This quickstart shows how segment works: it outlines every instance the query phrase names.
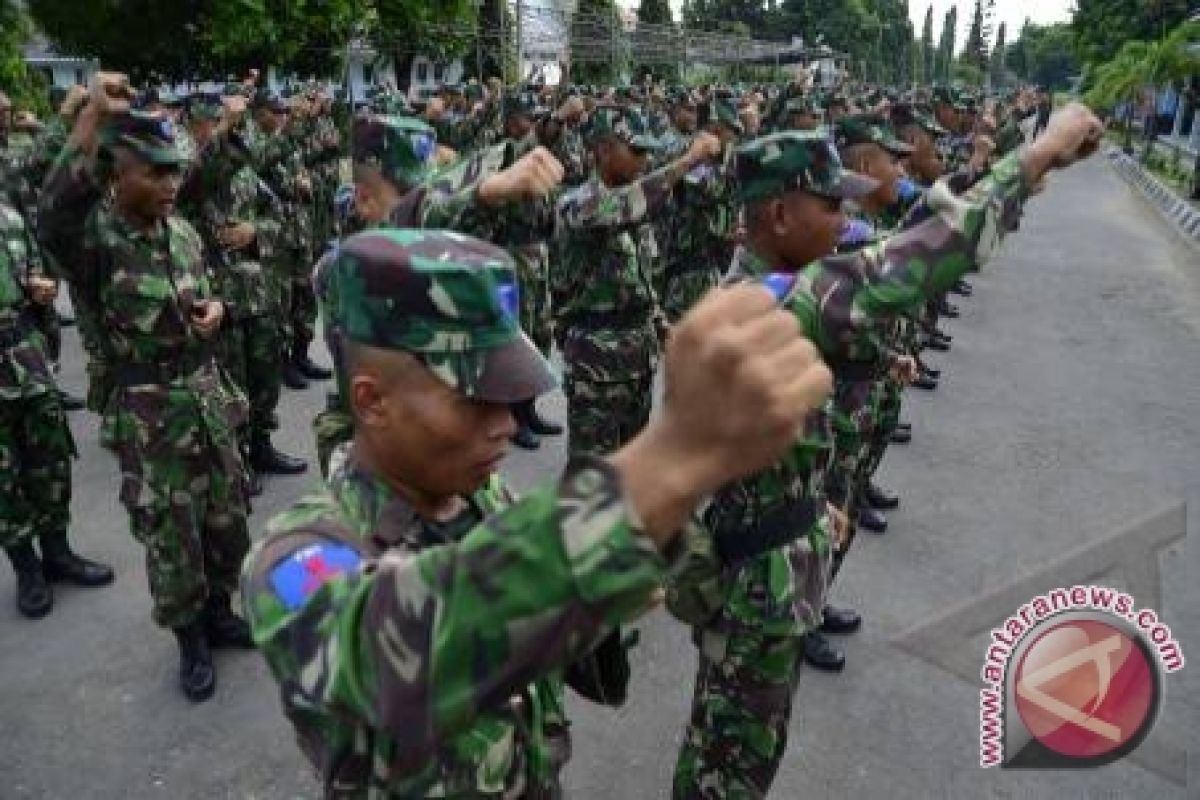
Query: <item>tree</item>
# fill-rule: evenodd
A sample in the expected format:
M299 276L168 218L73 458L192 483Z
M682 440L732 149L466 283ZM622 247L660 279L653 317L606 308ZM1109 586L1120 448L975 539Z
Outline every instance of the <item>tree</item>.
M1190 0L1076 0L1074 14L1070 24L1073 48L1080 64L1099 65L1114 58L1126 42L1134 40L1160 40L1165 38L1167 33L1188 19L1190 6L1195 4Z
M617 46L617 38L620 32L620 23L613 0L578 0L572 19L570 33L571 56L570 79L576 83L616 83L621 70L621 55Z
M989 69L991 84L996 87L1002 86L1005 82L1005 58L1007 49L1006 44L1006 23L1001 22L997 33L996 42L991 55Z
M641 0L637 14L638 22L658 25L673 25L674 21L669 0Z
M32 28L29 18L14 0L0 0L0 90L9 96L15 107L33 110L40 115L47 111L48 101L44 90L45 82L41 75L27 69L23 56L23 46L28 41Z
M1039 26L1026 21L1019 39L1008 49L1007 66L1024 80L1053 89L1064 89L1070 85L1070 79L1078 73L1079 67L1071 48L1072 33L1068 24L1062 23L1046 26Z
M948 10L945 15L939 44L936 57L936 65L934 73L934 82L945 83L950 80L955 51L957 20L957 7L952 5Z
M674 31L674 23L669 0L641 0L637 14L638 23L633 44L637 65L635 70L638 81L648 75L674 82L678 79L679 67L685 56L678 38Z
M981 72L986 68L988 57L988 49L984 33L985 19L983 0L976 0L972 21L962 55L963 60Z
M929 4L923 24L920 50L920 57L919 62L921 69L918 79L921 84L929 84L934 82L936 52L933 43L933 5Z

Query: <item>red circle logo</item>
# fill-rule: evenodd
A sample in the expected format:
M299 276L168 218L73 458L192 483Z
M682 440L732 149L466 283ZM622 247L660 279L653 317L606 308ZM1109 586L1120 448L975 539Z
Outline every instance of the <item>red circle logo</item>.
M1016 709L1030 734L1049 749L1069 758L1085 759L1102 757L1129 744L1146 731L1157 704L1157 687L1154 669L1143 646L1126 632L1113 625L1093 620L1066 620L1047 628L1031 643L1017 666L1015 688Z

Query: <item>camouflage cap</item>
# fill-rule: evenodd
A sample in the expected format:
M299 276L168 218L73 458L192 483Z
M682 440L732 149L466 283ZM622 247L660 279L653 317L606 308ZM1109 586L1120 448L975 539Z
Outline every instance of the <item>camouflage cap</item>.
M649 122L644 113L637 109L614 106L600 106L590 115L585 138L591 141L606 135L613 135L635 150L654 151L661 149L661 141L652 134Z
M854 199L867 195L878 187L878 182L872 178L845 169L838 153L825 132L819 131L786 131L772 134L752 141L738 148L735 154L738 198L743 202L765 199L798 190L825 197L844 199Z
M105 148L124 147L146 162L157 165L179 165L184 160L176 145L174 124L170 120L158 115L134 110L112 119L102 132L101 143Z
M210 92L196 92L187 97L185 108L188 117L194 119L219 119L223 112L222 95Z
M527 400L551 390L558 384L550 366L518 324L518 286L514 263L505 251L489 243L451 231L403 229L377 229L351 236L321 261L314 276L315 291L343 386L346 376L341 344L346 341L413 354L442 380L466 396L490 402L507 404Z
M931 100L934 105L950 105L956 110L965 110L965 106L961 101L957 94L951 87L943 86L937 86L932 90Z
M415 117L395 115L368 115L354 120L351 136L351 154L354 164L375 168L387 179L399 187L408 188L422 183L432 171L432 160L437 148L436 131L424 121Z
M533 118L547 113L547 109L543 107L538 96L534 91L527 91L512 92L504 96L502 106L504 118L517 115L525 115Z
M728 126L740 135L744 133L744 127L739 116L738 109L732 100L724 98L714 98L710 104L714 122Z
M279 93L273 90L264 88L256 91L251 101L250 106L254 110L263 109L270 109L271 111L282 112L290 111L290 107L284 99Z
M875 115L854 115L839 119L834 126L834 140L840 151L856 145L874 144L895 155L910 155L913 151L913 147L898 139L894 134L885 120Z
M899 104L890 109L890 116L891 124L897 128L911 125L915 125L923 129L935 137L947 135L949 132L931 117L908 104Z

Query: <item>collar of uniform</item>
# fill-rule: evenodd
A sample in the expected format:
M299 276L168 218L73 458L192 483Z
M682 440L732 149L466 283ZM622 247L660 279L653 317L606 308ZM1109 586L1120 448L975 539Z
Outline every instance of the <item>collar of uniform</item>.
M748 246L742 246L737 252L727 277L728 281L733 281L765 277L774 271L767 262Z
M166 219L159 219L153 230L149 231L140 230L132 226L115 208L110 209L110 215L118 231L126 240L145 242L152 244L158 244L166 240L168 232Z

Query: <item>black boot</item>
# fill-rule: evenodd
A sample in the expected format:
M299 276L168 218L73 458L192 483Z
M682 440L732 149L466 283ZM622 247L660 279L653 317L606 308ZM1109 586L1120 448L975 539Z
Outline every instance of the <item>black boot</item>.
M78 411L83 409L87 406L84 400L58 388L57 393L63 410L69 412Z
M82 587L100 587L112 583L114 576L112 568L107 565L83 558L72 551L65 532L56 532L39 536L42 555L42 571L48 581L65 582Z
M867 504L873 508L883 510L893 509L898 507L900 503L898 496L887 491L872 482L869 482L864 492L864 496Z
M933 335L930 335L925 338L924 347L928 349L940 352L945 352L950 350L950 344L943 339Z
M915 388L932 391L938 387L938 381L927 374L924 373L919 375L910 385Z
M293 361L288 360L283 369L282 378L283 384L288 388L294 390L303 390L308 388L308 382L297 366Z
M208 642L212 648L233 647L244 649L253 649L253 643L249 626L244 620L235 614L232 608L230 595L223 590L211 590L206 601L202 619Z
M18 609L23 616L32 619L38 619L47 615L53 607L53 593L43 574L40 560L30 541L26 541L19 545L4 548L16 572L17 586L16 600Z
M56 312L57 314L59 327L68 328L76 325L76 318L60 312Z
M201 702L211 697L215 691L216 675L209 646L202 622L196 621L187 625L172 629L178 641L180 656L179 679L180 687L186 697L193 702Z
M957 307L945 301L939 308L938 311L939 315L952 319L960 317L960 313Z
M886 518L880 511L867 507L863 507L858 514L858 523L859 527L876 534L882 534L886 532L888 527L888 522Z
M903 444L911 443L912 435L911 429L898 428L891 433L890 440L892 443Z
M862 618L855 610L847 608L839 608L826 605L823 611L820 630L825 633L844 635L857 631L861 626Z
M918 368L921 373L927 375L935 380L940 378L941 370L924 364L918 361Z
M254 440L251 444L249 455L250 468L261 474L284 475L296 475L305 472L307 468L307 464L304 460L290 456L279 451L273 446L268 437L263 436Z
M973 288L966 280L959 280L951 287L950 291L961 296L969 296L973 295Z
M845 655L840 649L836 647L818 630L813 630L804 635L803 654L806 662L819 669L831 672L839 672L843 670L845 665Z
M535 434L542 436L560 436L564 431L562 426L547 420L539 415L535 400L525 402L523 412L526 425Z
M262 496L264 489L263 480L256 470L247 466L247 492L250 498Z
M300 375L307 379L315 381L320 380L327 380L331 378L333 373L329 368L320 365L311 360L307 352L307 347L303 348L297 348L293 357L293 364Z

